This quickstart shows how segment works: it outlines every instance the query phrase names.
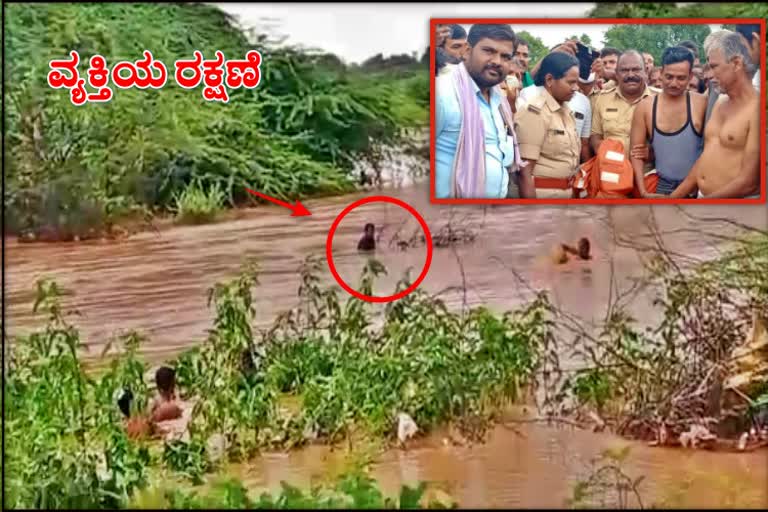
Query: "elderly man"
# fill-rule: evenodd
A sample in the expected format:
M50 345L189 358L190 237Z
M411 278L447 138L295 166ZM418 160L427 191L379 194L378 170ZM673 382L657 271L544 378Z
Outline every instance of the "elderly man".
M704 149L687 178L669 197L676 198L685 198L698 191L698 197L715 198L758 198L760 194L760 104L758 96L751 82L755 67L751 59L750 50L744 43L741 35L731 32L710 40L706 49L708 61L722 95L718 98L704 133Z

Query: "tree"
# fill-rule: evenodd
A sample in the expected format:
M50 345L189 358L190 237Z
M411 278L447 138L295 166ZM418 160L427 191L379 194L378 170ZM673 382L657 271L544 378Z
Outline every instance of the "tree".
M524 39L528 44L531 67L537 62L549 53L549 50L540 38L537 37L526 31L516 31L515 33L517 37Z
M592 42L590 36L584 33L580 36L573 35L568 38L570 40L576 39L588 46L591 46Z
M652 54L656 62L661 61L661 56L665 49L686 40L694 41L700 49L700 58L703 51L703 42L711 31L708 25L616 25L606 31L605 36L605 46L615 47L621 50L634 49Z

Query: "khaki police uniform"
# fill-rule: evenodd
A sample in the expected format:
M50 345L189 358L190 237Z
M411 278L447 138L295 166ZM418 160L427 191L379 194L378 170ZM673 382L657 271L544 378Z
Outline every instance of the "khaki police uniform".
M630 156L630 137L632 125L632 119L636 106L645 98L660 93L660 90L647 85L641 96L632 103L622 95L619 86L601 90L594 98L592 116L592 126L591 133L599 135L606 139L610 138L621 141L624 146L626 158Z
M516 113L515 128L518 135L520 155L524 159L537 161L533 172L537 198L572 198L572 188L566 185L576 172L579 163L581 143L576 127L574 115L566 104L560 105L548 91L544 90L541 94L530 101L524 108Z

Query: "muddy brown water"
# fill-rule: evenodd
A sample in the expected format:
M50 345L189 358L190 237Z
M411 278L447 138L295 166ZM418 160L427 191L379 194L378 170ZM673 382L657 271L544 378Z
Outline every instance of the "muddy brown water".
M442 295L450 307L483 304L497 310L511 309L532 297L532 289L548 290L554 303L587 322L604 317L612 275L622 290L643 274L639 251L614 244L614 232L636 244L653 245L648 222L654 218L668 250L703 259L723 249L718 237L735 234L735 228L727 223L693 221L675 207L616 206L441 206L429 204L426 184L394 190L378 190L342 197L304 202L313 215L294 219L282 208L262 207L244 212L239 220L141 233L124 240L50 244L22 244L6 239L6 329L11 336L26 333L43 321L31 314L35 279L52 276L68 293L63 304L80 312L73 319L89 348L86 358L95 359L111 335L136 329L148 337L142 353L155 364L202 340L211 324L213 314L206 306L206 291L215 283L234 276L246 258L257 258L263 271L254 294L258 326L267 327L278 313L296 305L300 263L310 254L324 255L327 233L334 219L350 203L364 196L386 194L405 201L421 212L434 236L451 218L453 227L468 226L479 234L474 243L453 249L435 248L429 272L421 286L432 293L465 284L468 292L454 291ZM465 507L561 507L573 482L583 474L582 465L603 448L625 443L610 436L527 424L524 439L509 431L497 430L486 445L469 448L443 447L436 437L407 452L385 452L373 470L387 490L394 492L399 484L421 479L441 482ZM634 443L630 469L649 478L650 494L691 507L743 506L768 507L767 452L732 454L656 449ZM354 210L341 222L333 241L334 259L341 277L355 288L365 258L354 250L366 221L383 228L377 255L389 271L374 287L375 295L389 295L405 269L411 266L413 279L421 272L426 254L423 246L401 251L387 243L397 231L406 239L419 229L416 221L397 205L376 202ZM328 469L333 457L326 448L313 447L288 454L266 455L240 471L254 484L274 487L281 478L299 484ZM758 228L768 228L765 205L724 206L694 205L682 209L689 215L726 218ZM581 235L591 239L594 249L594 260L554 266L547 256L555 243L576 241ZM652 325L660 313L651 306L655 291L641 288L630 305L638 321ZM323 283L334 284L327 266L323 268Z

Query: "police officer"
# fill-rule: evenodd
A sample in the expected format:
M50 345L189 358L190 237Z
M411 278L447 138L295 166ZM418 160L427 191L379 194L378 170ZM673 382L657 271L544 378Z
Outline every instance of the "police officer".
M528 164L529 176L533 176L536 198L572 198L572 178L578 169L581 145L573 112L568 107L567 102L571 100L579 87L579 62L575 57L563 52L553 52L546 56L538 69L534 79L536 86L544 86L544 90L516 113L515 127L519 140L520 156Z
M635 107L646 97L656 94L662 91L646 85L645 63L641 54L635 50L626 50L619 58L616 70L617 85L600 91L593 104L592 115L592 130L590 141L593 150L596 155L604 138L610 138L621 141L624 147L625 155L629 159L630 151L630 135Z

